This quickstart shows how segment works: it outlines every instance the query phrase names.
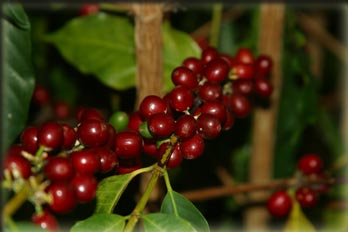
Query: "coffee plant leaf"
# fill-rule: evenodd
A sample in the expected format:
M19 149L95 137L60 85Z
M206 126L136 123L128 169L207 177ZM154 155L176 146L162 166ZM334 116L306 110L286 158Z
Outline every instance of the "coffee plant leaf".
M82 73L94 76L105 85L115 89L122 90L135 86L135 76L136 70L134 48L134 29L129 20L123 17L112 16L102 12L97 14L92 14L88 16L74 18L68 22L60 29L43 37L45 41L51 43L58 48L64 59L76 67Z
M181 65L184 60L188 57L195 57L199 58L201 53L201 49L192 37L188 34L184 32L177 30L170 26L169 22L164 22L163 27L163 49L164 71L164 75L163 84L165 92L169 92L174 86L171 79L171 74L174 68Z
M99 214L94 214L84 220L76 222L72 227L70 231L73 232L94 232L99 231L97 232L118 231L123 231L125 224L125 217L115 214L110 214L103 213Z
M192 226L198 231L210 231L208 223L200 211L195 207L193 203L180 194L174 191L170 190L169 189L162 203L160 213L172 214L185 220L189 221Z
M1 127L2 139L1 154L12 144L26 124L31 98L35 84L35 80L31 57L31 47L30 24L25 12L21 5L17 4L4 4L4 18L1 19L2 26L3 48L3 71L1 83L2 89L1 103L2 107L1 118Z
M159 213L149 213L151 214L147 214L142 217L144 224L145 232L166 232L179 231L192 232L199 231L194 228L189 222L181 218L171 214Z
M300 204L296 201L292 201L294 202L288 218L285 224L284 230L282 231L287 232L294 231L298 231L315 232L316 230L313 225L305 215L302 210Z
M6 225L3 227L3 231L6 232L17 231L34 232L43 232L47 231L41 228L37 225L33 223L26 221L17 221L15 224L10 227L11 226Z
M96 196L97 203L96 206L95 213L112 213L113 210L121 196L132 179L139 174L148 171L150 167L144 167L146 168L139 169L130 173L120 175L116 175L105 178L100 181L98 185Z

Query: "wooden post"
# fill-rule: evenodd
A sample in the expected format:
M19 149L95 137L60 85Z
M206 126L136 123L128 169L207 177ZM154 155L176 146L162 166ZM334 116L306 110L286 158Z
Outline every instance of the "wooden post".
M259 50L259 54L266 54L272 57L273 61L273 68L271 77L271 81L274 87L274 91L270 99L271 106L268 109L256 108L254 112L252 138L252 154L249 166L249 181L252 183L263 183L268 181L272 178L273 172L273 152L275 137L275 130L281 85L282 68L281 68L284 15L285 8L284 4L270 4L264 3L260 7L259 42L258 46ZM245 215L245 226L247 231L268 231L267 226L269 215L264 205L260 206L253 206L246 210ZM268 196L269 192L265 191L250 193L251 201L262 201Z

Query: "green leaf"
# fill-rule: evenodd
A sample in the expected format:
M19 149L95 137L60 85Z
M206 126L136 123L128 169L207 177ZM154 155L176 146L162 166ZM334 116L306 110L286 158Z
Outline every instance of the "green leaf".
M25 126L28 114L30 103L35 81L31 59L30 25L22 6L15 4L8 4L4 6L6 18L1 20L2 24L3 46L3 66L2 91L1 101L2 109L1 122L2 126L1 130L2 136L2 145L1 147L2 153L16 139L20 132Z
M100 13L76 18L70 21L64 26L56 32L45 36L46 41L54 44L59 50L64 58L79 69L82 73L95 75L100 81L106 85L115 89L122 90L135 86L135 76L136 68L135 64L133 27L127 19L122 17L113 16L103 13Z
M178 231L188 232L191 231L199 231L194 228L186 221L185 220L174 215L161 213L153 213L145 215L142 218L144 223L144 227L146 232L164 232L169 231L167 232Z
M81 232L92 231L96 232L119 231L123 231L125 224L125 217L119 215L113 214L95 214L90 217L84 220L76 222L71 229L71 232Z
M6 225L3 229L4 232L11 232L15 231L24 232L43 232L47 231L41 228L37 225L33 223L26 221L17 221L13 226L13 228L8 225Z
M163 48L164 70L164 78L163 83L165 92L169 92L174 86L171 79L171 74L174 68L181 65L185 58L190 57L190 56L195 57L199 57L201 53L201 49L189 34L182 32L171 27L169 23L165 22L163 25Z
M163 213L169 214L173 214L181 218L186 220L198 231L210 231L208 223L204 217L198 209L188 200L185 197L178 193L174 191L170 190L169 189L162 203L160 212Z
M290 214L286 222L285 227L283 231L286 232L298 231L315 232L316 230L313 225L308 219L303 212L302 213L301 207L297 201L294 201L293 204Z
M103 13L80 17L73 19L57 31L45 36L45 41L51 43L57 47L64 58L70 63L76 67L83 73L93 75L106 85L117 90L124 90L135 86L136 82L136 68L134 38L134 26L124 17L113 16ZM190 56L198 57L201 51L199 47L189 34L174 29L167 23L163 23L163 30L164 90L168 91L174 87L171 81L171 72L175 67L180 65L184 59Z
M130 173L120 175L116 175L105 178L100 182L99 182L97 191L96 195L97 203L95 213L112 213L113 210L124 191L132 179L139 174L145 172L152 170L152 166L140 169L139 169Z

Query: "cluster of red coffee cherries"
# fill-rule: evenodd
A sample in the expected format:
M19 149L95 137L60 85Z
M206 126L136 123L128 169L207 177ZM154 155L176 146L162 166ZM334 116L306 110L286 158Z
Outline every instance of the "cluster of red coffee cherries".
M17 191L22 183L26 181L30 183L34 193L31 200L40 210L33 215L33 222L52 231L57 228L54 217L51 212L60 214L69 212L79 203L91 201L96 195L99 174L107 175L122 174L131 172L142 167L141 154L147 154L162 162L168 168L174 168L180 165L183 159L193 159L202 155L205 146L204 139L215 139L221 131L230 129L233 125L236 118L246 117L251 111L253 97L269 97L273 91L269 78L272 65L272 61L266 54L255 57L248 48L240 48L234 56L218 52L214 47L208 47L203 50L200 58L190 57L186 59L172 71L171 78L176 87L163 97L152 95L145 97L141 102L138 110L128 116L123 113L117 112L107 121L97 109L80 107L76 112L76 126L61 122L48 121L39 126L30 126L23 130L20 136L20 143L12 146L7 151L5 161L5 181L10 189ZM166 161L161 160L164 153L169 149L170 153ZM175 138L173 145L171 138Z
M293 198L288 191L284 190L278 190L273 193L270 197L267 202L267 207L272 216L279 218L287 216L291 210L293 205L293 201L295 200L299 203L301 207L305 208L309 208L314 206L318 203L320 193L327 193L329 186L326 184L318 184L314 185L301 185L296 187ZM315 154L306 154L301 157L299 161L297 167L302 177L311 178L311 177L315 178L320 179L324 177L323 172L323 162L319 155Z

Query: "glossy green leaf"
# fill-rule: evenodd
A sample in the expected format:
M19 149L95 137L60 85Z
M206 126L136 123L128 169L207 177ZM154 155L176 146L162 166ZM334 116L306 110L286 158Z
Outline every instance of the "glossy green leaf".
M174 68L181 65L185 58L190 57L190 56L195 57L200 57L201 51L200 47L198 45L192 38L189 34L182 32L171 27L169 23L165 22L163 25L163 48L164 70L164 78L163 82L165 92L169 92L174 86L171 79L171 74Z
M76 222L71 229L71 232L87 232L91 231L96 232L120 231L123 231L125 224L125 218L122 216L114 214L95 214L86 219L81 221Z
M186 199L185 197L178 193L174 191L170 190L169 189L162 203L161 208L161 213L172 214L177 216L188 221L197 231L210 231L208 223L204 217L201 213L193 204L193 203Z
M135 64L133 31L133 27L129 21L125 18L113 16L103 13L100 13L76 18L70 21L59 30L45 37L46 41L54 44L59 50L64 58L79 69L82 73L95 75L101 82L110 87L121 90L126 89L135 85L135 73L136 69Z
M31 60L31 50L30 29L30 25L23 8L19 5L15 4L6 4L4 6L5 18L1 20L2 26L3 67L2 80L1 86L2 90L1 102L2 108L1 122L2 126L1 130L2 136L2 145L1 147L2 153L17 137L26 124L31 97L34 87L35 80Z
M93 75L106 85L117 90L123 90L135 86L136 80L136 67L134 41L134 27L126 18L122 17L113 16L103 13L87 16L79 17L72 20L56 32L46 35L45 40L58 48L64 58L73 65L77 67L82 73ZM171 82L171 72L177 66L181 65L182 61L189 56L199 56L201 51L199 47L193 39L186 33L173 29L168 23L164 23L163 28L163 49L164 71L164 87L165 91L169 91L173 86Z
M144 223L144 227L146 232L168 232L179 231L181 232L199 231L192 227L189 222L188 222L181 218L171 214L157 213L150 213L152 214L147 214L142 217Z
M285 232L302 231L311 232L315 232L316 230L313 225L305 215L302 211L301 207L297 201L294 201L293 204L290 214L287 220L283 231Z
M151 170L151 167L147 167L145 168L139 169L130 173L120 175L116 175L105 178L99 182L97 191L96 195L97 203L95 213L112 213L113 210L124 191L132 179L139 174L147 171Z
M3 229L4 232L11 232L16 231L23 232L21 231L30 232L43 232L47 231L43 229L39 227L39 226L32 223L28 221L17 221L11 227L7 225L4 226Z

